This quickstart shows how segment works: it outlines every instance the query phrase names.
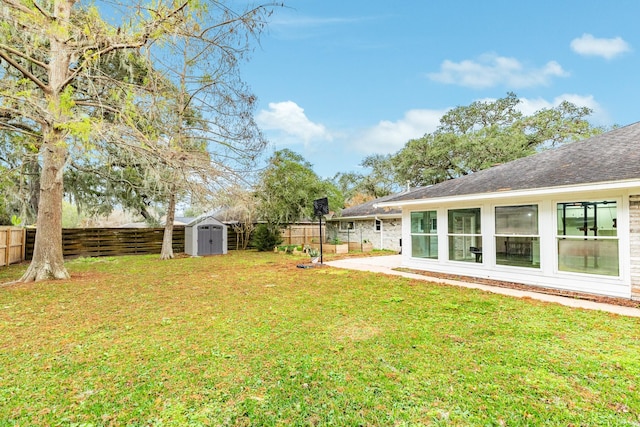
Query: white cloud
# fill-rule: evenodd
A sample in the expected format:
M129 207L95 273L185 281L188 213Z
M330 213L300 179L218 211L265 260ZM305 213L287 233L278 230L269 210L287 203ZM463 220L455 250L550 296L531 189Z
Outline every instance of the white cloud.
M427 74L429 78L434 81L447 84L454 84L466 87L477 88L485 88L503 85L512 88L519 88L543 85L547 85L553 77L565 77L569 74L555 61L550 61L541 68L528 68L515 58L502 57L492 53L488 53L480 56L477 60L464 60L458 63L446 59L441 66L440 72Z
M573 39L570 44L571 49L578 54L586 56L599 56L609 60L631 50L630 45L620 37L612 38L595 38L593 35L585 33L581 37Z
M447 110L433 110L417 109L406 112L403 118L394 122L385 120L380 122L375 126L366 130L359 135L355 140L354 148L363 153L369 154L376 153L383 154L394 153L403 147L409 140L421 137L425 134L435 131L439 123L440 118Z
M286 102L268 103L269 110L261 110L256 117L256 121L263 130L272 131L277 135L278 142L285 145L289 145L302 144L306 145L313 141L332 141L332 136L324 125L312 122L306 115L303 108L302 108L292 101L284 101Z

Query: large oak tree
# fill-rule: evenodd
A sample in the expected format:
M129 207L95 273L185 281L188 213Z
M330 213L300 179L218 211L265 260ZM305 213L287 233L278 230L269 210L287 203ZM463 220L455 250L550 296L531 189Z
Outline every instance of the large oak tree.
M557 107L542 109L530 115L525 115L517 109L520 100L512 92L505 97L492 101L478 101L466 106L456 107L445 114L441 119L437 130L420 138L408 141L404 148L391 157L395 177L398 184L408 183L412 186L428 185L475 172L500 163L504 163L561 144L587 138L603 131L593 126L586 119L592 113L589 108L577 106L568 102L563 102Z

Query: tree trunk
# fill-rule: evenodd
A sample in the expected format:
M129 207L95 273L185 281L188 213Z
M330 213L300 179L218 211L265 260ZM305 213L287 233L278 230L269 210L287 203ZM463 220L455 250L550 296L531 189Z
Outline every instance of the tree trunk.
M160 260L174 259L174 255L172 246L173 240L173 233L175 214L176 201L176 197L175 193L172 188L169 198L169 205L167 211L165 226L164 230L162 246Z
M40 182L40 193L37 220L37 228L32 261L29 267L21 279L24 282L54 279L66 279L70 277L64 265L62 245L62 211L63 189L63 169L65 164L66 150L65 146L58 131L52 130L49 134L48 141L44 142L42 148L42 158L43 164Z
M62 131L58 126L67 122L70 114L69 102L63 103L61 97L68 75L72 49L66 43L70 40L68 26L74 0L55 0L53 7L53 16L56 20L56 33L49 35L51 59L48 68L48 89L45 94L49 116L47 126L43 126L43 137L40 153L42 157L42 167L40 181L40 193L37 217L37 225L32 262L21 279L23 282L53 279L66 279L70 277L64 265L62 242L62 222L63 174L68 150L65 139L67 131Z
M25 208L27 212L26 219L29 224L33 223L36 219L38 214L39 198L40 198L41 172L40 166L37 159L28 158L26 167L27 175L26 179L29 187L29 199L28 206Z

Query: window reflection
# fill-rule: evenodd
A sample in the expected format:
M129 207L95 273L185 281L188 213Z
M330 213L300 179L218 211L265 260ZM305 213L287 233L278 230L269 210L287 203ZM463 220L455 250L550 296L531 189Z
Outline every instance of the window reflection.
M577 202L557 203L558 266L560 271L577 272L615 276L619 276L619 256L617 232L617 201L583 201Z
M521 206L507 206L495 208L496 252L496 264L525 267L540 267L540 246L538 232L538 205L523 205Z
M421 212L411 212L411 221L412 257L423 258L438 259L438 253L437 220L437 211L425 211Z

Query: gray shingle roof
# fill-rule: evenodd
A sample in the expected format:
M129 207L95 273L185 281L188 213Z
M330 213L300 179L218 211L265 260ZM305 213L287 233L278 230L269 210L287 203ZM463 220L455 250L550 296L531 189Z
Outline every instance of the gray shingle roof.
M372 216L381 215L387 215L394 214L400 216L401 214L401 209L397 208L377 208L373 205L381 203L394 198L398 196L398 194L393 194L391 195L372 200L359 205L350 207L342 210L340 218L333 218L336 219L354 217Z
M423 187L398 195L386 201L398 201L510 191L534 189L573 185L640 179L640 122L584 140L571 143L468 175L427 187Z

